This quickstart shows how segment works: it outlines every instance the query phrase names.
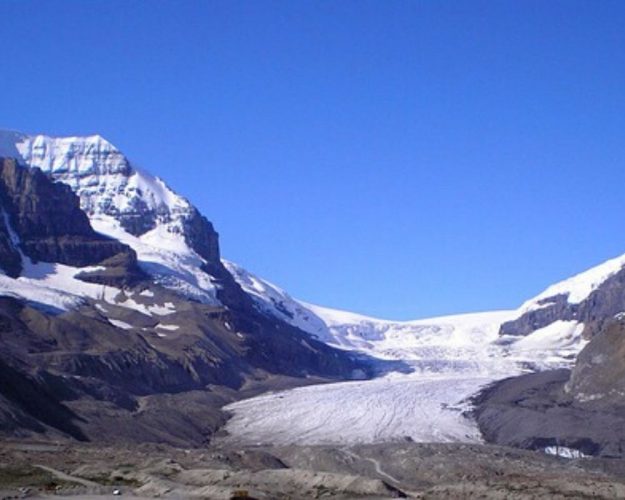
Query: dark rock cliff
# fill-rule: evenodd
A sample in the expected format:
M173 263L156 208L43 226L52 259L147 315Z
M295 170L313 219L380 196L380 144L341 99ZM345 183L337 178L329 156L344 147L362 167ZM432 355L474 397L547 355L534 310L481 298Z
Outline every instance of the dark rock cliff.
M9 225L9 215L3 207L0 212L0 268L8 275L14 278L20 275L22 268L21 255L12 237Z
M584 337L590 338L602 329L606 321L611 319L615 315L625 310L625 268L621 270L608 278L584 300L577 304L568 304L566 295L559 295L543 299L538 303L544 307L527 312L517 319L504 323L500 329L500 334L520 336L527 335L540 328L547 326L553 322L559 320L567 321L572 320L583 322L585 326Z
M185 219L183 223L185 238L190 247L192 248L211 265L217 266L221 266L218 234L211 223L195 209L193 209L191 215Z
M101 235L93 230L85 213L80 209L79 200L69 187L63 184L53 182L38 169L19 166L14 159L0 159L0 202L8 215L8 219L19 240L20 249L34 261L56 262L79 267L93 265L120 253L135 253L130 248L117 241ZM0 246L4 254L13 256L7 267L16 275L15 252L7 249L9 241L7 228L5 224L0 230Z

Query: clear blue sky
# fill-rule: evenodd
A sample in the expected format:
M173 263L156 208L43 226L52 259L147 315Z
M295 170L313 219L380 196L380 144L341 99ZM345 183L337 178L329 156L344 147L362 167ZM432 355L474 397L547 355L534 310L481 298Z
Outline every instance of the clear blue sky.
M3 63L0 75L0 127L53 134L100 133L124 150L136 163L158 175L197 205L221 233L222 254L308 301L389 318L406 319L449 313L514 307L552 283L625 251L625 1L604 1L265 1L1 0L0 10Z

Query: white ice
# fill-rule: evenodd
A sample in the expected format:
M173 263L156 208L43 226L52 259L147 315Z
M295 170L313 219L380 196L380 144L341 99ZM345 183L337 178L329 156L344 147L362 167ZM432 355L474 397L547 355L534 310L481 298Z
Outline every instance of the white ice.
M560 446L549 446L544 448L544 453L562 458L571 459L585 458L588 456L576 449Z
M491 380L487 378L455 376L435 377L424 377L413 374L406 376L385 377L367 381L345 382L305 387L245 400L229 405L226 409L234 412L234 417L228 422L226 430L232 435L231 439L249 444L348 444L400 440L408 438L418 442L479 442L480 433L472 420L462 416L463 405L458 403L467 395L475 392Z

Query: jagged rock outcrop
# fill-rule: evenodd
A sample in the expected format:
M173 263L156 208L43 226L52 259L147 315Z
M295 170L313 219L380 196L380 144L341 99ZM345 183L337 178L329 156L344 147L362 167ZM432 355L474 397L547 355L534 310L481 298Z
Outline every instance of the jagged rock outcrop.
M7 214L12 229L18 239L20 249L34 261L56 262L79 267L93 265L120 253L134 253L129 247L97 233L92 229L88 218L80 208L78 199L68 186L52 182L38 169L30 169L20 166L12 159L0 159L0 202ZM2 241L4 247L12 241L5 220ZM10 269L14 269L16 264L10 263ZM13 245L13 256L16 250Z
M476 406L475 415L482 434L488 442L510 446L533 449L543 449L548 446L569 448L587 455L597 455L609 457L621 457L625 455L625 318L615 319L602 318L596 325L603 325L580 353L572 370L565 369L524 375L499 382L482 392L474 401Z
M625 311L625 269L621 269L607 278L580 303L570 303L566 294L560 294L540 299L537 303L539 307L526 312L514 320L502 324L499 334L506 335L522 336L544 327L558 320L568 321L573 320L585 324L584 336L589 339L602 329L606 321L610 321L616 314Z
M218 235L211 223L194 208L190 212L188 217L183 220L183 231L186 240L190 247L194 250L211 265L220 267L221 265Z
M9 217L5 209L3 207L0 214L0 268L9 276L14 278L20 275L22 268L22 259L19 249L13 239L12 231L10 227ZM4 160L0 159L0 163Z

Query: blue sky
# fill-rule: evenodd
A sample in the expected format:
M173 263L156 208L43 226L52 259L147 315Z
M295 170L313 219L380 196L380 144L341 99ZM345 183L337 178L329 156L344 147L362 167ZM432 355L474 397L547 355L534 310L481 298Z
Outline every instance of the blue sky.
M389 318L406 319L450 313L514 307L552 283L625 251L625 2L617 1L247 1L108 1L2 0L0 40L4 62L0 78L0 127L59 135L100 133L127 153L137 164L164 178L171 186L194 202L221 233L222 254L307 301Z

